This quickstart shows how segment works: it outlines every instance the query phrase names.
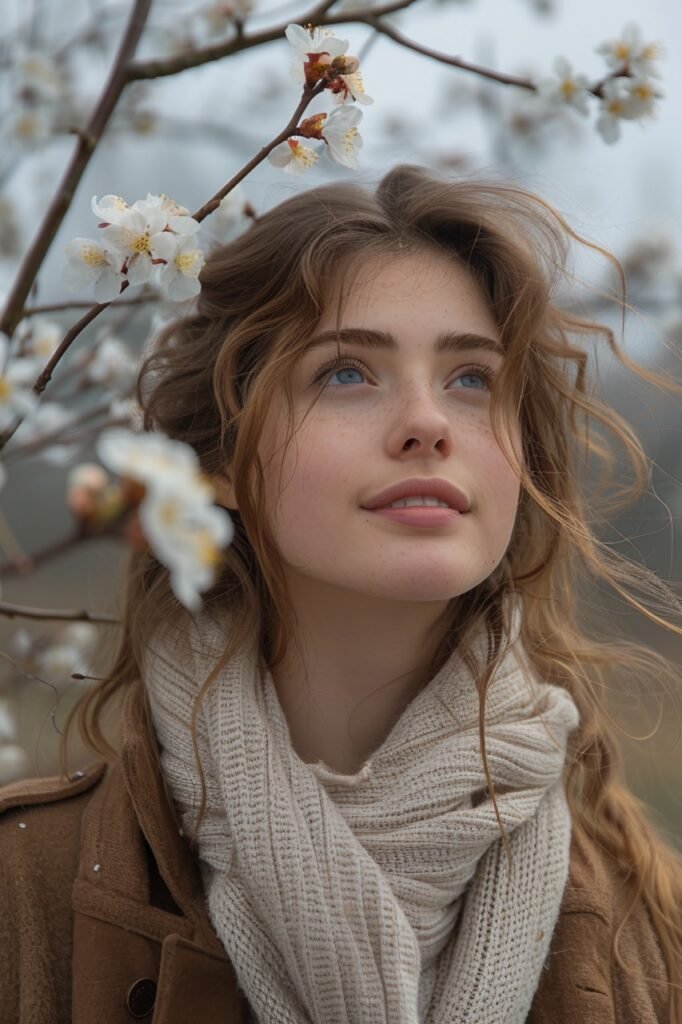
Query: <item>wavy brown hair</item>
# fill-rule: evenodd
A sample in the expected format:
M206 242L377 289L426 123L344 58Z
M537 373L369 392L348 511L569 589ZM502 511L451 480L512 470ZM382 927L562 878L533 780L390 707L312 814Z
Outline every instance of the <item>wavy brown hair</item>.
M623 269L613 255L581 238L546 201L513 184L482 180L450 180L406 164L390 170L373 191L357 184L336 183L301 192L258 218L242 236L208 255L194 311L164 327L143 359L136 386L146 428L192 445L207 476L229 471L235 484L234 540L222 554L214 586L204 596L205 607L229 614L232 627L222 656L202 686L193 710L192 731L203 795L199 815L204 815L206 790L196 744L196 716L200 700L229 658L257 635L261 667L276 668L297 638L279 552L264 510L264 474L257 449L271 398L282 389L289 412L288 446L296 433L289 373L313 335L335 285L342 296L371 259L434 248L467 268L479 283L496 319L506 356L490 397L491 426L497 442L512 462L504 424L512 414L522 429L521 495L513 534L503 559L487 579L449 602L442 624L442 640L426 671L431 679L456 647L474 671L470 638L480 625L488 635L489 662L478 678L480 740L489 793L497 809L485 751L485 695L509 638L505 596L515 594L522 607L521 639L539 678L568 689L579 710L580 725L570 738L565 773L567 797L574 825L602 847L631 889L633 903L615 935L613 953L624 968L617 946L623 925L639 900L644 901L660 941L669 980L670 1024L682 1018L682 859L651 821L645 805L627 788L616 727L601 698L629 672L676 692L679 676L673 662L646 646L591 638L578 622L581 579L604 582L647 619L679 635L682 630L663 615L678 615L681 602L654 572L627 559L599 540L590 524L637 499L647 487L650 461L629 424L595 394L584 339L606 343L622 365L648 383L678 394L682 387L628 359L609 328L558 308L557 289L565 280L573 241L601 253L619 273L625 300ZM151 551L131 553L126 564L120 643L110 672L85 691L68 716L61 748L63 771L67 738L74 719L85 742L109 761L118 754L102 732L102 714L112 698L141 684L143 658L157 625L187 619L169 585L169 573ZM613 443L621 444L634 473L631 485L619 485ZM600 488L587 503L589 461L601 466ZM640 590L656 610L648 608L629 591Z

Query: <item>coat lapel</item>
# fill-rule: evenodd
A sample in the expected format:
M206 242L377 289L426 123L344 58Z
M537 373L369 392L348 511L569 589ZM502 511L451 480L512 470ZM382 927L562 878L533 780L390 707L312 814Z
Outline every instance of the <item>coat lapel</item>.
M247 1024L249 1007L237 987L235 972L208 918L199 870L185 839L181 836L157 761L158 747L146 713L141 687L135 686L127 695L123 716L123 746L118 760L111 765L83 815L79 872L73 888L73 1024L129 1024L137 1016L155 1024L185 1024L189 1019L224 1024Z

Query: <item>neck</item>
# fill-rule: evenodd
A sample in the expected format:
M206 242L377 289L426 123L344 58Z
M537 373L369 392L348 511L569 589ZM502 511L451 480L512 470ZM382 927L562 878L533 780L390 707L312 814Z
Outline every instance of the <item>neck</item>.
M312 581L298 580L291 593L297 620L296 643L289 649L283 662L272 670L273 681L288 725L294 750L305 763L324 762L331 770L354 775L386 738L403 712L432 676L429 666L445 629L450 602L403 602L379 600L333 588L320 588L319 581L314 581L314 600L310 600Z

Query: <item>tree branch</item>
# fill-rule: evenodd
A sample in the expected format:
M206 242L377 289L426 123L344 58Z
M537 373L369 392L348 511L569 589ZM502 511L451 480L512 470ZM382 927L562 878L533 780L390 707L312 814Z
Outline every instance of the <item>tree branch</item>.
M91 301L82 301L65 302L25 307L19 314L19 321L31 316L73 309L91 309L93 305ZM116 308L123 306L131 306L145 304L159 299L159 295L144 295L122 300L116 300Z
M23 260L0 321L0 330L11 337L21 317L21 313L37 273L54 238L71 204L74 194L100 138L128 81L127 68L137 46L149 14L151 0L135 0L131 15L108 79L101 94L98 104L86 128L80 133L77 147L57 189L55 195L34 241Z
M41 620L84 621L92 623L109 624L120 624L120 620L112 616L91 613L86 610L65 610L36 608L4 602L0 602L0 614L10 618L19 617Z
M314 87L304 86L301 98L290 120L283 130L261 149L234 177L192 216L200 222L218 206L222 198L267 157L270 152L283 141L295 134L301 115L312 100L324 90L324 81L320 80ZM75 339L110 303L94 304L81 319L71 327L49 360L33 386L33 391L40 395L45 389L50 379L54 368ZM2 451L25 417L18 417L13 426L0 435L0 451ZM128 282L124 280L121 291L128 287Z
M167 58L132 62L127 71L128 82L171 76L251 48L282 39L290 18L284 23L246 36L242 35L232 39ZM418 0L398 0L375 7L340 14L326 14L335 0L325 0L297 19L298 24L312 24L319 27L362 22L369 17L379 17L400 11L414 4Z
M378 19L374 13L363 16L358 11L355 20L368 25L400 45L430 58L438 62L472 72L484 77L504 84L517 86L529 90L536 91L536 85L529 79L497 72L461 59L441 53L408 39L387 23Z
M267 144L209 200L191 216L200 222L218 207L221 200L259 164L264 160L274 148L295 134L302 114L313 98L324 91L324 81L320 82L312 88L305 86L301 99L289 122L281 132Z
M11 559L0 567L0 579L11 578L20 575L26 575L37 567L62 554L84 541L97 539L112 535L105 532L89 533L80 526L73 533L49 545L39 552L32 555L23 554Z

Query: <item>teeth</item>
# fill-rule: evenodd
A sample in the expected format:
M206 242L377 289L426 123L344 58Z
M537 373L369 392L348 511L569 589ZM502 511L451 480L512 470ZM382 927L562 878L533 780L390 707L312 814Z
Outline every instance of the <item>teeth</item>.
M392 503L387 507L391 508L395 508L421 506L440 507L447 508L451 507L447 503L439 500L434 497L428 496L421 497L417 496L399 500Z

